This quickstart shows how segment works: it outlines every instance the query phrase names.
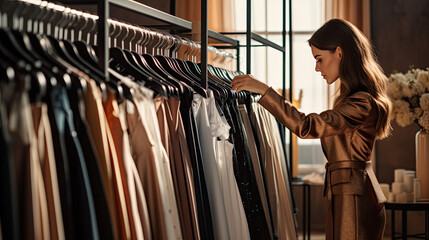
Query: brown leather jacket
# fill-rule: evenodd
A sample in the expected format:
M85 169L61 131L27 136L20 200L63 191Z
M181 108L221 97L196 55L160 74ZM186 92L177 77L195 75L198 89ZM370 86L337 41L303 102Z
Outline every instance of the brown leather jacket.
M346 101L332 110L328 110L319 114L313 113L307 115L299 111L287 100L271 88L260 98L259 103L275 116L278 120L300 138L321 138L323 151L328 161L326 165L327 172L325 182L324 196L327 196L327 214L326 239L382 239L385 223L385 214L383 204L386 200L379 185L371 166L370 158L376 137L376 127L378 119L378 108L370 94L363 92L357 92L348 97Z

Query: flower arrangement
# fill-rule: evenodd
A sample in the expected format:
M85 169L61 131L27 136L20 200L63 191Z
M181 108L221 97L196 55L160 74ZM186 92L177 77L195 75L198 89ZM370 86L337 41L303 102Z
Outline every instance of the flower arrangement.
M393 102L391 120L395 119L399 126L407 126L414 122L415 122L425 131L429 132L429 72L427 67L426 71L417 68L413 70L412 65L407 73L393 73L389 76L388 87L388 93Z

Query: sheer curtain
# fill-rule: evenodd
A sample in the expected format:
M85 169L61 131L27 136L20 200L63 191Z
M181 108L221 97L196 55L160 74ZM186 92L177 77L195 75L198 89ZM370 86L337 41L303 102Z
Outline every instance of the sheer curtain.
M353 0L349 1L337 0L326 0L325 3L326 4L325 11L326 20L333 18L339 18L350 21L355 25L370 39L370 0Z
M235 27L234 0L208 0L208 29L218 32L231 32L235 31ZM201 21L201 0L176 0L176 16L187 20L193 22L197 22Z

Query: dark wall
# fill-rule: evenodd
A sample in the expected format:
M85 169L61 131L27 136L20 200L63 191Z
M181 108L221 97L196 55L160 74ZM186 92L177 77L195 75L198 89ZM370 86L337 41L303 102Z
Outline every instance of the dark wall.
M424 68L429 66L429 0L375 0L371 2L371 36L377 51L381 65L387 74L392 72L394 69L402 72L408 70L410 63L417 67Z
M387 76L394 70L404 72L408 70L410 65L421 68L429 67L429 0L375 0L371 2L371 37L375 47L381 65ZM419 128L416 124L405 128L397 126L394 122L392 135L386 139L376 142L377 175L380 182L392 183L394 176L394 168L402 168L415 170L415 135Z

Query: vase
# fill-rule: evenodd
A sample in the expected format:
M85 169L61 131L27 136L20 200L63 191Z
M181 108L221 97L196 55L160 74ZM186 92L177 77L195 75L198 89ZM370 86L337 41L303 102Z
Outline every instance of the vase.
M429 131L424 131L426 130L422 129L416 133L416 178L420 179L420 193L421 191L420 200L423 201L429 201Z

